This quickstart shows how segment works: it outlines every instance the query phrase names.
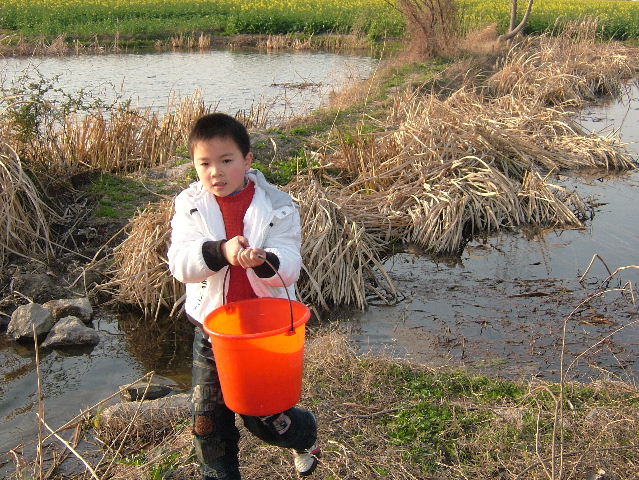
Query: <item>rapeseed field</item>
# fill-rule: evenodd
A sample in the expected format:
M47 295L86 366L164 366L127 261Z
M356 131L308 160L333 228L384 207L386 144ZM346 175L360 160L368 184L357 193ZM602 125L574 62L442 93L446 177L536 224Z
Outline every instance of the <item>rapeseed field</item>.
M354 33L376 38L400 36L404 28L404 17L391 0L135 0L3 0L0 6L0 35L12 34L81 37L116 33L151 37L198 31L223 34ZM536 2L527 29L527 33L539 33L553 28L564 21L586 16L598 17L601 38L627 39L639 37L639 2L624 0L545 0ZM463 28L474 29L496 21L504 31L509 20L511 0L459 0ZM520 0L520 8L523 12L527 1Z

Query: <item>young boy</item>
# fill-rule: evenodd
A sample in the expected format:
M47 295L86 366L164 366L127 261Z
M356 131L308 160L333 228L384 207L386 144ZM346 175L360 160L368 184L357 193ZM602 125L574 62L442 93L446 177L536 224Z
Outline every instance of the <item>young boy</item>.
M290 196L267 182L261 172L250 168L253 160L247 130L240 122L225 114L215 113L203 116L193 125L189 138L189 148L199 180L178 195L175 201L175 213L171 222L172 234L168 255L170 270L176 279L186 284L186 315L196 325L193 349L193 430L195 447L203 479L240 480L238 453L239 432L235 424L235 415L224 403L209 338L200 327L207 314L226 302L265 296L287 298L286 290L295 299L294 286L301 268L301 231L299 213ZM320 450L317 444L317 428L314 414L296 407L268 417L241 416L245 427L257 437L270 444L293 449L295 467L300 476L310 475L316 467Z

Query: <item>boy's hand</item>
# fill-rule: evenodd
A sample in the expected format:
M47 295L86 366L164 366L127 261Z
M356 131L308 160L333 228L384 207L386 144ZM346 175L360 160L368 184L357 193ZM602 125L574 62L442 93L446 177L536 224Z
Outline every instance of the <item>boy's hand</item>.
M257 249L249 248L248 240L242 236L236 236L222 244L222 252L230 264L236 266L241 266L244 268L253 268L263 264L265 259L266 253L263 249Z
M237 256L238 261L239 265L246 269L249 268L253 268L262 265L264 262L266 257L266 253L264 250L255 248L245 248L240 250Z

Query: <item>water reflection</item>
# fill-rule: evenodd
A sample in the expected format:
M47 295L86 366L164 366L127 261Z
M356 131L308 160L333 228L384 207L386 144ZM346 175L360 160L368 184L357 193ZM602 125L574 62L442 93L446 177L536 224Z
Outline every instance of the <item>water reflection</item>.
M118 327L126 334L126 340L130 353L142 363L147 371L154 371L163 376L169 377L180 387L186 389L190 388L190 378L194 329L193 325L182 316L175 318L161 317L155 320L143 320L138 312L121 315Z

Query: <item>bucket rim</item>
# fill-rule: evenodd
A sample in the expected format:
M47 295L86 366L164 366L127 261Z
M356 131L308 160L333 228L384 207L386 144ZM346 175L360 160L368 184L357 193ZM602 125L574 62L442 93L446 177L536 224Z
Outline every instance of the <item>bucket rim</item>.
M261 338L283 334L292 330L289 323L282 327L275 329L262 332L241 334L231 334L218 332L210 329L207 324L207 321L212 314L227 307L240 303L252 303L262 301L266 299L286 302L291 304L295 303L301 305L304 309L304 314L298 319L293 322L293 327L296 328L306 323L310 318L310 308L305 304L296 300L292 300L276 297L261 297L226 303L220 306L207 314L202 324L203 330L211 337L235 340L245 340Z

